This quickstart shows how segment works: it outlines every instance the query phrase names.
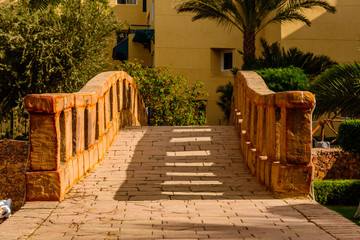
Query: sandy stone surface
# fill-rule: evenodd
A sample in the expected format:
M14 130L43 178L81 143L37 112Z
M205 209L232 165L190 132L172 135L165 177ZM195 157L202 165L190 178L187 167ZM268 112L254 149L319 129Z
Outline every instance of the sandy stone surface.
M359 239L360 228L346 219L311 200L305 199L275 199L250 173L243 161L239 146L239 139L233 127L211 126L202 127L131 127L120 131L105 158L94 170L72 187L63 202L29 202L12 217L0 225L0 239L32 239L37 240L50 239L217 239Z

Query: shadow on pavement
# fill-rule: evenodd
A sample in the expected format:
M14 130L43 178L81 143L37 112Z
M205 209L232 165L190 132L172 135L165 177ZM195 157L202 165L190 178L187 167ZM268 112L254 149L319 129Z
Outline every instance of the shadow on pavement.
M240 144L238 136L232 127L212 126L204 126L200 127L144 127L138 129L143 131L143 137L137 142L133 156L126 171L126 179L115 194L114 200L127 201L170 199L190 200L195 199L261 199L272 198L271 194L264 189L251 174L245 164L240 149Z

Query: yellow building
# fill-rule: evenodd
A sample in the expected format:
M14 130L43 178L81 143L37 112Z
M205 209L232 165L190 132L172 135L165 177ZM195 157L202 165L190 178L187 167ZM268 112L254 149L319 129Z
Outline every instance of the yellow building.
M205 89L211 94L207 99L207 112L208 124L227 124L223 119L223 115L216 103L219 96L216 92L217 87L233 80L232 73L228 70L234 67L242 67L242 57L236 50L242 50L242 33L235 29L225 29L217 25L215 21L207 20L191 21L192 14L177 14L174 8L182 0L112 0L116 2L113 4L115 14L122 20L130 25L130 30L128 29L119 35L118 44L122 41L129 51L122 57L131 60L139 59L144 61L144 65L151 66L169 66L176 73L185 75L191 81L199 80L205 82ZM259 34L270 42L279 41L281 45L287 48L295 46L304 51L309 51L319 54L325 54L340 62L350 62L359 59L360 54L356 47L360 47L360 15L360 0L328 0L331 4L336 6L338 11L335 15L327 13L319 9L308 11L308 15L313 23L310 28L301 23L290 23L273 25L266 28Z

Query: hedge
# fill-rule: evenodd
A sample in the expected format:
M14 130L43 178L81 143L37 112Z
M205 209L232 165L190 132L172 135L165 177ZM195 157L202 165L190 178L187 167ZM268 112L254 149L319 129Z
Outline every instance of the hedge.
M315 199L318 202L323 205L356 205L359 203L360 195L360 180L317 180L313 182L314 187Z
M347 120L343 122L342 122L339 127L338 140L339 144L343 150L350 152L354 152L360 154L360 120Z
M259 74L263 79L267 85L272 91L279 92L285 91L298 90L303 91L308 89L309 82L308 77L303 71L302 69L295 67L291 66L286 68L267 68L259 70L254 71Z

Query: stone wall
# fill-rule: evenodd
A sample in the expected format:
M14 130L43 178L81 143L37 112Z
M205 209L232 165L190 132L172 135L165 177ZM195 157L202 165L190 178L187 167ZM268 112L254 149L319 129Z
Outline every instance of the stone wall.
M12 211L17 211L22 205L24 200L25 188L25 166L28 156L29 142L25 141L20 141L10 140L4 139L6 140L0 140L0 199L3 200L11 198L13 202L11 207Z
M344 151L340 149L325 149L314 148L312 151L313 159L313 163L315 168L314 177L315 180L320 179L360 179L360 160L358 160L360 157Z

